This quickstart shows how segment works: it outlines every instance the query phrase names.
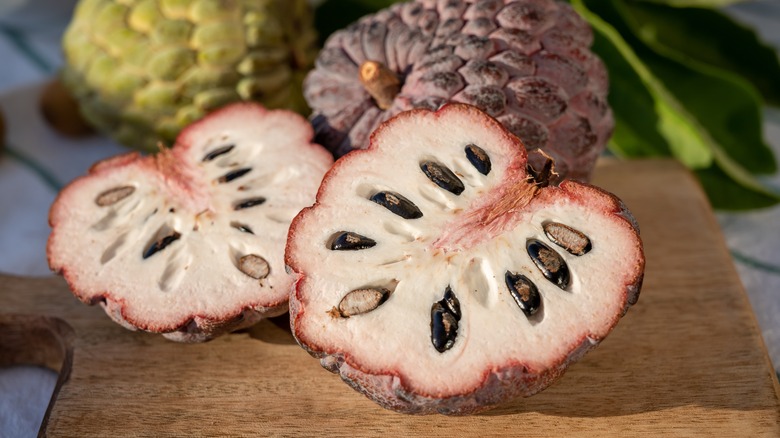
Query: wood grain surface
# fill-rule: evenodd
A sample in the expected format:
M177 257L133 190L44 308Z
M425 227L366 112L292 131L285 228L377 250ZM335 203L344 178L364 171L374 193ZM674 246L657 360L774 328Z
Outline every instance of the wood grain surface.
M62 371L42 432L48 436L83 437L131 436L136 437L199 436L501 436L550 437L573 436L667 436L780 437L780 413L775 376L772 372L748 302L707 201L692 176L676 163L668 161L607 162L600 164L594 182L621 196L640 222L647 260L645 280L640 300L602 344L573 367L556 384L534 397L516 400L485 413L468 417L410 416L385 411L331 375L294 342L284 318L264 321L251 329L199 345L174 344L158 335L127 331L109 320L100 308L87 306L74 299L61 279L0 276L0 365L30 362Z

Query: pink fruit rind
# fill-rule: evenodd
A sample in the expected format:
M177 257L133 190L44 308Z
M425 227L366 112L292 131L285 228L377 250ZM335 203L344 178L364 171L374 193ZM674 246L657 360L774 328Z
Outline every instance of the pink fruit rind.
M387 409L407 414L427 414L436 413L448 415L467 415L482 412L513 399L531 396L548 387L562 376L570 364L575 362L599 343L585 337L572 351L566 360L545 369L537 373L530 370L522 363L510 363L500 368L483 373L480 383L472 389L461 394L440 397L418 393L405 387L403 377L390 373L376 373L360 369L358 365L353 365L349 357L345 358L343 354L325 355L318 355L324 368L339 374L342 380L354 389Z
M111 319L125 328L134 331L138 330L162 334L172 340L182 342L200 342L231 331L251 326L262 318L276 316L287 311L287 302L282 296L276 302L248 304L222 315L210 315L188 314L163 324L147 321L143 315L134 315L127 311L126 301L108 290L87 294L81 292L81 277L65 264L61 263L52 248L57 245L58 235L57 225L63 216L67 215L68 198L79 190L80 186L91 178L98 177L119 167L137 166L146 169L155 168L156 156L142 156L138 153L133 152L109 158L94 164L87 174L76 179L58 194L49 215L49 225L53 229L47 245L47 261L52 270L63 277L71 290L78 299L86 304L92 305L99 304Z
M525 363L511 362L484 372L479 384L458 394L440 397L435 394L420 393L406 387L403 376L395 373L366 369L347 354L316 345L296 330L296 323L303 316L302 301L299 292L305 288L306 277L300 274L294 286L289 306L290 318L293 333L307 352L320 360L323 367L334 373L353 388L387 409L409 414L427 414L434 413L463 415L481 412L512 399L534 395L557 381L567 369L600 343L638 299L643 279L644 259L641 242L636 241L636 249L640 257L634 271L626 277L622 309L609 324L605 333L599 336L587 334L567 348L568 354L559 362L543 370L531 370ZM586 184L565 181L559 189L568 191L573 185L575 190L602 194L610 204L612 214L628 228L637 230L634 218L619 199L597 187ZM287 263L295 273L294 262L288 256ZM291 232L296 230L294 221Z
M481 113L473 107L461 104L447 104L434 113L420 109L405 112L384 123L372 134L368 149L354 151L341 159L325 175L314 205L305 209L293 220L285 253L285 263L296 277L289 303L290 320L293 334L300 345L311 355L319 359L323 367L339 375L347 384L385 408L404 413L419 414L439 413L460 415L480 412L517 397L530 396L544 389L560 378L568 367L600 343L615 326L630 307L637 302L644 274L644 255L636 221L619 198L595 186L568 180L559 185L542 188L526 206L531 211L535 205L544 205L563 200L584 206L608 216L620 234L628 238L626 257L632 258L633 267L622 274L622 295L615 298L620 303L610 319L596 332L587 331L574 336L564 348L565 353L557 360L537 369L527 363L511 359L501 363L494 363L484 369L474 385L455 391L428 392L415 389L404 375L397 370L370 367L337 346L319 342L301 328L309 298L304 292L311 287L306 273L301 271L297 258L301 251L295 246L296 235L305 222L315 219L322 200L329 197L329 181L343 173L349 174L351 162L357 160L364 154L372 154L382 143L377 140L399 120L432 113L434 117L443 117L448 111L466 111L476 115ZM519 175L512 178L525 179L527 154L520 140L500 127L498 122L486 115L480 115L479 121L499 128L516 152L509 167ZM523 211L516 211L507 226L524 217Z
M189 163L185 157L199 137L214 129L228 130L240 127L234 121L249 122L262 117L282 126L296 126L295 132L289 132L290 141L300 141L298 145L307 159L320 164L322 175L332 162L332 156L322 147L312 142L313 132L310 124L297 114L283 110L270 111L254 103L238 103L219 109L209 116L189 126L180 134L174 147L149 156L133 152L105 159L94 164L85 175L76 178L58 194L49 212L48 220L52 231L47 244L47 259L51 269L63 277L73 293L81 301L90 305L99 304L113 321L128 329L159 333L171 340L182 342L200 342L211 339L222 334L251 326L263 318L281 315L287 311L289 285L291 281L283 277L286 285L272 292L252 293L254 298L226 303L204 309L185 309L175 312L175 316L160 320L128 303L127 291L119 292L110 288L97 289L91 285L91 275L83 272L58 252L61 248L89 243L69 241L61 236L59 224L67 220L75 211L80 190L118 172L138 172L147 180L157 182L156 187L163 192L163 196L191 211L207 211L211 206L209 182L198 179L200 171ZM243 285L248 291L255 286Z

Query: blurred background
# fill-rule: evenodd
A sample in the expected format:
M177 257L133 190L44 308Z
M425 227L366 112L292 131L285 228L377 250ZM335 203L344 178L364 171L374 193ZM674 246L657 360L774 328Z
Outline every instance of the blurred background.
M46 262L45 245L49 230L47 222L48 208L60 188L98 160L127 150L105 137L68 138L53 131L40 114L39 103L42 91L64 63L60 41L77 0L0 0L0 107L5 119L5 146L0 158L0 272L23 276L51 276ZM757 172L746 182L724 171L693 167L712 201L726 241L751 302L776 371L780 370L780 209L777 205L780 182L777 172ZM769 83L761 86L762 77L750 77L751 71L735 71L747 74L747 82L755 84L759 96L755 120L759 122L757 132L730 132L737 138L754 138L758 148L766 147L780 157L780 112L774 91L780 90L780 76L774 75L780 43L780 0L737 1L721 0L658 0L646 2L668 8L658 10L669 16L655 15L676 32L683 24L673 7L701 6L720 12L757 35L760 42L771 48L769 54L762 52L753 70L760 71L764 61ZM0 368L0 437L35 436L57 378L52 371L31 367ZM617 42L597 32L595 52L616 47L634 51L652 69L654 60L648 58L664 52L653 44L671 43L648 35L648 15L634 15L639 21L617 23L603 5L611 2L574 1L582 10L593 7L592 13L615 27L623 38ZM315 18L322 37L356 18L392 2L380 0L335 0L313 2L321 6ZM625 158L664 155L652 146L631 150L619 143L620 138L610 144L609 154ZM722 52L760 52L743 34L731 43L721 38ZM684 161L688 155L672 150L671 155ZM611 71L621 60L605 59ZM676 49L685 52L685 38ZM700 90L699 94L706 97L708 90ZM721 101L713 100L710 105L721 105ZM745 148L754 147L745 139ZM696 32L695 26L686 31Z

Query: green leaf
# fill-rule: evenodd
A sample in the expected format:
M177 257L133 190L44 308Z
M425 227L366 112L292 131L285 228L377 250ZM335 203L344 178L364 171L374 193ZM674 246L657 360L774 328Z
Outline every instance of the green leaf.
M754 190L736 182L730 175L724 172L719 166L715 165L707 169L695 171L695 173L708 197L713 208L721 210L746 210L750 209L771 207L780 203L780 198L776 195L762 189L758 190Z
M696 69L692 64L684 65L658 57L647 56L647 63L684 105L688 111L696 116L700 124L707 129L709 135L712 139L711 147L719 149L751 173L774 173L777 169L774 153L763 140L761 102L750 84L737 77L730 77L727 73L720 74L716 71L707 72L704 68Z
M315 9L315 25L317 29L322 43L334 32L346 27L365 15L370 14L389 6L400 0L326 0Z
M751 111L758 111L758 106L752 95L741 90L734 93L733 101L748 105L732 112L713 107L713 88L717 88L722 78L689 70L686 66L651 51L634 36L615 6L620 7L618 1L608 2L601 1L595 4L600 19L605 18L615 25L612 29L628 48L624 53L642 60L642 65L655 80L664 84L667 93L675 95L675 100L679 105L686 104L684 114L690 116L690 127L697 130L698 137L711 153L715 162L708 166L701 168L702 181L714 207L722 209L733 209L756 208L774 204L780 201L780 196L763 186L741 164L730 156L722 145L715 141L710 133L696 116L704 115L703 119L707 125L715 125L721 123L726 126L717 126L715 132L719 133L730 128L729 119L723 115L731 115L735 120L740 120L740 111L747 111L746 123L757 123L752 119L759 118L758 127L760 131L760 114ZM753 157L755 153L755 145L751 145L747 152L741 152L748 157ZM729 95L720 91L721 98L714 101L725 103L731 99L721 97ZM771 165L774 161L770 151L766 150ZM600 55L600 48L594 43L594 50ZM759 141L759 149L763 149L763 143ZM737 149L741 146L745 149L743 144L736 144ZM611 58L605 60L609 66ZM667 134L674 134L672 128ZM594 26L598 33L601 28ZM733 195L740 199L730 199ZM683 131L682 136L689 135ZM659 131L664 132L661 125ZM691 108L696 112L689 112ZM761 166L754 162L754 166Z
M635 2L663 4L678 7L700 7L715 8L727 6L733 4L745 2L747 0L634 0Z
M601 38L598 43L611 45L608 51L617 52L639 80L635 85L642 85L632 95L647 93L653 101L654 116L649 118L655 125L655 130L665 141L673 156L690 168L701 169L709 167L713 158L711 148L706 139L706 134L698 125L695 119L687 113L678 101L654 75L636 54L632 48L615 28L594 13L585 5L583 0L572 0L572 5L591 25ZM630 102L620 102L621 96L615 96L617 91L610 90L610 104L623 104L612 108L619 122L634 122L629 127L620 126L616 127L616 135L610 143L618 155L631 154L640 143L636 141L636 135L647 131L646 126L633 114ZM626 64L619 66L618 71L613 71L613 64L606 62L612 81L620 81L620 69L625 70ZM633 156L652 155L658 151L658 147L650 147ZM613 61L617 58L613 55L609 59ZM629 140L628 144L619 142Z
M761 42L753 30L736 22L726 15L712 9L673 7L641 1L624 1L620 2L622 14L630 24L635 34L644 42L663 55L685 63L694 62L698 64L713 66L732 72L745 78L757 88L769 104L780 105L780 63L775 49Z
M659 132L657 128L659 123L656 111L655 99L644 84L641 78L612 43L598 31L594 35L593 50L597 52L608 67L610 78L610 92L608 98L616 122L609 148L618 156L628 157L672 156L668 142Z
M674 49L658 43L651 33L643 32L645 15L633 13L638 9L626 2L614 2L627 27L624 32L633 31L652 52L635 40L632 45L648 66L706 131L712 148L718 148L751 173L774 173L777 169L773 153L764 141L762 133L762 100L752 85L740 76L720 68L687 58ZM673 15L680 9L652 7L656 10L655 19L662 22L664 16Z

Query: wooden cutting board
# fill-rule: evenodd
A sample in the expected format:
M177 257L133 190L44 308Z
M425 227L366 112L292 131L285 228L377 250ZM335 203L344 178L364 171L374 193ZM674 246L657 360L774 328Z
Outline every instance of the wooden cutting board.
M777 385L748 302L707 201L691 174L671 161L607 162L600 165L594 182L620 195L640 222L647 258L645 281L640 300L604 342L568 371L561 380L537 396L508 403L484 414L466 417L410 416L385 411L331 375L295 343L283 318L262 322L254 328L199 345L180 345L151 334L131 332L111 322L100 308L85 306L76 300L59 277L35 279L4 276L0 277L0 365L11 363L38 364L60 370L61 375L41 433L53 436L305 436L521 436L719 436L780 437L780 414Z

